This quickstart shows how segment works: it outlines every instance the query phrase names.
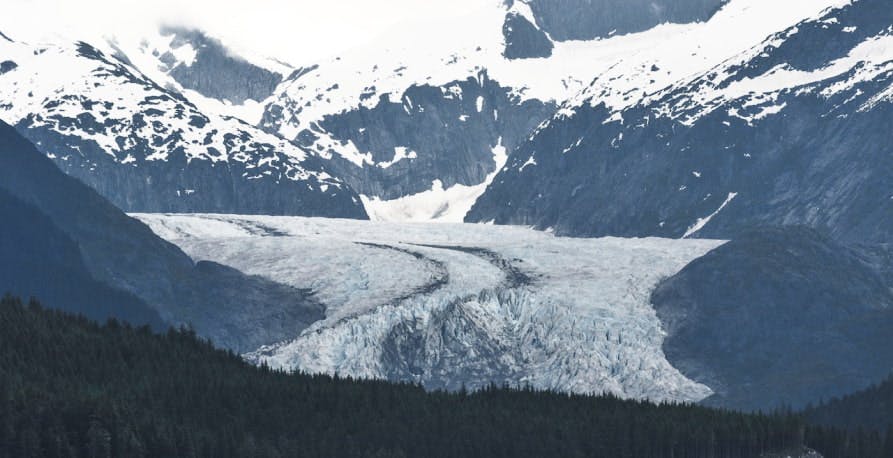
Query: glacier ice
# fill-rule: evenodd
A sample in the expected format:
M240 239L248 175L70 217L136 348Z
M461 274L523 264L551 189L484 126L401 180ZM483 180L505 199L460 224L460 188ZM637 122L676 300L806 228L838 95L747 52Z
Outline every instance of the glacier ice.
M657 400L698 401L712 394L710 388L686 378L666 360L661 348L665 334L650 302L650 293L658 282L724 242L705 240L632 239L571 239L518 227L478 225L390 223L292 217L134 214L163 237L179 245L196 260L211 260L291 285L312 289L327 306L327 318L296 334L293 339L257 349L244 357L276 368L366 378L387 378L421 383L430 388L475 388L494 383L585 393L609 392L622 397Z

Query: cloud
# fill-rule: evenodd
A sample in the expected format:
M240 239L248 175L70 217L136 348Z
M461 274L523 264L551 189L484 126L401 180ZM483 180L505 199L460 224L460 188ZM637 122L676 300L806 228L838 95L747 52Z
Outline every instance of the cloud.
M4 0L3 15L0 19L0 29L15 39L26 41L52 41L59 38L94 40L101 37L139 35L156 28L162 23L197 27L233 46L281 58L298 64L341 52L372 40L397 28L402 24L442 17L455 17L492 0L183 0Z

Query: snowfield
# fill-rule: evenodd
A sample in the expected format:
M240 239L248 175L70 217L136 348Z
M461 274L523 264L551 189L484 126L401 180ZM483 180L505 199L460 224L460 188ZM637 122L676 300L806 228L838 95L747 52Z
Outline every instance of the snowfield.
M688 379L668 363L661 349L665 334L648 298L657 283L724 242L705 240L631 239L569 239L522 228L479 225L390 223L292 217L134 214L158 234L181 247L196 260L211 260L294 286L312 289L327 306L327 318L304 330L296 330L294 339L265 346L244 356L247 360L280 368L367 378L384 378L419 382L430 388L475 388L492 382L584 393L608 392L624 397L657 400L698 401L712 394L710 388Z

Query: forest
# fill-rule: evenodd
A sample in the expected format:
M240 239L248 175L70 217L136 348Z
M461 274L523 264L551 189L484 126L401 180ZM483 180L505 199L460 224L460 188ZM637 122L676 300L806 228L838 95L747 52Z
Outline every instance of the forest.
M282 372L247 364L232 352L219 350L187 329L172 329L164 333L111 320L103 324L41 306L39 302L6 296L0 302L0 457L471 457L476 456L509 457L756 457L798 453L810 446L828 457L893 457L893 442L874 430L808 424L806 416L792 413L746 414L681 404L658 405L606 396L580 396L495 386L478 392L427 392L419 386Z

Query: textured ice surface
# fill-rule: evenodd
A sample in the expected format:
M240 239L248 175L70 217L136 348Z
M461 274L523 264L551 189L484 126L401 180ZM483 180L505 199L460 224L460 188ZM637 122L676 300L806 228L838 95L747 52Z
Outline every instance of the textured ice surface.
M711 394L710 388L687 379L668 363L661 349L664 333L648 298L656 283L723 242L703 240L632 239L568 239L522 228L479 225L389 223L286 217L204 215L135 215L161 235L180 246L194 258L212 260L295 286L312 288L327 305L327 317L291 340L246 354L248 360L281 368L364 377L418 381L432 388L478 387L491 382L517 384L577 392L608 392L631 398L697 401Z

